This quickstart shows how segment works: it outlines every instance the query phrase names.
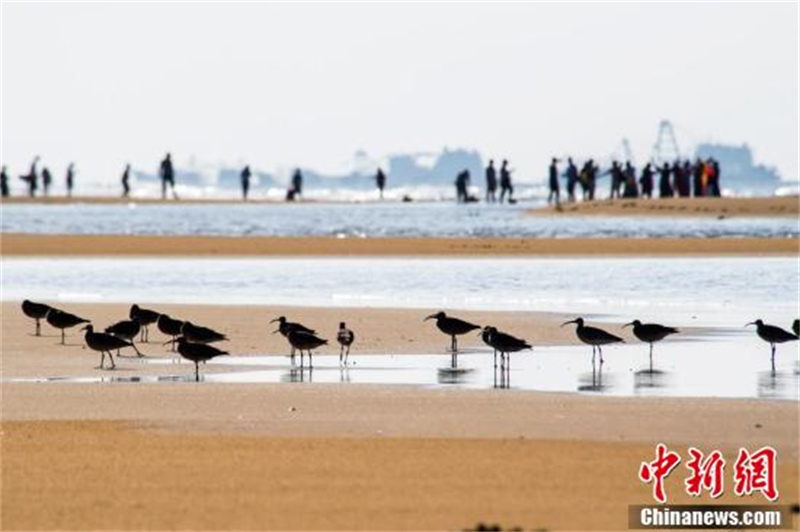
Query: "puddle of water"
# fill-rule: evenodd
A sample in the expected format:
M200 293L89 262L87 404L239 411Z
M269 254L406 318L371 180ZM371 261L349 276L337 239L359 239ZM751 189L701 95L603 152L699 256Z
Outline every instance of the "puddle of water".
M338 366L338 355L316 355L314 369L293 367L286 357L264 356L233 356L215 360L201 367L201 380L206 383L336 383L382 385L407 385L438 388L473 389L509 388L513 389L621 396L724 397L800 400L800 368L797 345L785 344L778 349L776 373L771 373L768 346L749 333L708 336L703 340L685 338L680 341L666 341L656 346L652 368L649 363L647 346L643 344L611 346L604 349L605 364L592 363L591 348L583 346L550 346L512 355L510 372L506 373L494 368L492 352L468 352L458 356L458 366L453 368L449 354L373 355L352 355L353 365L345 369ZM178 365L170 358L152 358L142 361L142 367L171 364L176 368L167 375L115 375L112 371L74 378L11 379L15 382L129 383L194 382L193 365L186 363Z

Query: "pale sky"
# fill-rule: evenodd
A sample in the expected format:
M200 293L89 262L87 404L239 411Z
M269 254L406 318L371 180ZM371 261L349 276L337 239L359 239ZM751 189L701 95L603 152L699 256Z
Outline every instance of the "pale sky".
M485 157L510 158L518 176L543 177L550 155L608 156L627 136L639 161L649 157L661 118L673 120L682 149L702 140L751 144L758 161L777 166L785 180L798 176L798 3L437 3L375 4L353 3L2 3L1 99L2 161L17 176L38 153L59 179L68 161L75 160L82 179L116 181L125 163L152 170L168 149L180 165L194 155L199 162L238 164L245 162L269 171L299 165L327 171L343 171L357 149L378 156L399 152L437 151L445 146L478 149Z

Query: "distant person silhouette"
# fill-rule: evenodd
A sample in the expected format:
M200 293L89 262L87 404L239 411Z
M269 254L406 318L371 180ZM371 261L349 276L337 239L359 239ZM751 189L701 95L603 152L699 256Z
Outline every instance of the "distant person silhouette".
M655 173L652 167L651 163L647 163L643 169L639 182L641 187L641 193L642 197L652 198L654 185L654 175Z
M624 170L616 160L613 160L610 172L611 179L610 198L612 199L621 197L621 189L625 179Z
M131 165L127 163L121 178L121 182L123 190L122 197L124 198L128 198L130 194L130 188L129 181L130 177Z
M376 174L375 179L377 188L378 188L380 199L383 200L384 196L384 191L386 184L387 178L383 170L379 167Z
M174 199L178 199L175 189L175 173L173 164L171 158L171 154L168 152L160 165L159 173L162 184L162 200L166 198L168 187L171 191Z
M681 189L680 195L683 197L690 197L692 190L692 185L693 167L691 162L688 159L684 161L682 168Z
M46 198L49 194L49 190L52 183L52 176L48 168L44 167L42 171L42 184L43 194Z
M714 197L721 197L720 172L720 166L718 161L714 158L710 158L709 163L711 170L712 179L710 185L710 195Z
M626 161L625 165L624 174L625 178L623 196L625 198L637 198L639 195L638 184L637 184L635 167L631 163L630 161Z
M457 175L455 182L456 190L457 202L461 203L465 203L469 202L468 188L470 180L470 176L469 171L465 169Z
M578 182L579 175L578 170L571 157L568 157L568 164L566 172L566 177L567 181L566 185L568 197L568 202L573 202L576 200L575 193L575 188Z
M704 185L705 163L698 158L693 168L693 195L696 197L700 197L704 196Z
M36 191L38 187L38 174L37 165L39 160L40 160L39 156L35 156L31 164L30 168L29 173L25 175L21 175L20 178L22 180L27 184L29 197L35 197Z
M497 174L496 170L494 166L494 161L490 160L485 172L486 180L486 201L489 203L493 203L497 200L496 196L497 184Z
M6 198L10 196L9 181L7 171L7 166L3 165L0 174L0 196Z
M242 171L240 175L242 191L243 196L243 200L247 200L250 186L251 175L252 175L249 165L246 165Z
M302 196L303 181L303 177L300 169L299 168L295 170L292 179L292 191L295 196Z
M556 206L560 205L560 186L558 178L558 171L557 164L559 160L555 158L552 158L549 168L549 187L548 204L551 204L554 200Z
M73 193L75 171L74 168L74 163L70 163L67 169L66 180L65 178L66 184L67 196L72 198L72 191Z
M670 176L672 172L669 163L665 162L658 170L659 176L659 197L664 198L673 197L674 193L670 180Z
M588 182L587 184L589 201L595 200L595 193L597 178L599 171L599 167L595 164L593 159L589 159L588 164Z
M513 187L511 179L511 174L512 170L508 168L508 160L503 160L500 171L500 187L501 189L499 201L501 204L507 193L508 203L514 203L513 196Z

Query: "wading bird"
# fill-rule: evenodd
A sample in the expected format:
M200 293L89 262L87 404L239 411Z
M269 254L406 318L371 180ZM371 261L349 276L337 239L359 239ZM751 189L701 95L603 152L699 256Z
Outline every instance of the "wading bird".
M353 331L347 328L345 322L340 322L339 329L337 335L337 340L340 346L340 365L347 365L349 358L350 349L355 339Z
M168 314L161 314L157 321L157 326L160 332L171 337L171 341L167 342L171 344L171 349L174 353L176 349L175 343L178 336L180 336L184 323L183 321L171 318Z
M85 341L87 346L92 350L101 352L101 361L98 369L104 369L105 354L108 354L111 364L110 370L116 367L111 351L114 350L119 351L121 348L130 347L134 349L138 356L143 356L138 350L134 344L130 342L113 335L104 333L95 333L91 324L83 328L85 331Z
M130 319L138 322L142 328L142 335L140 341L147 343L149 340L149 325L157 322L160 313L152 310L141 308L137 304L133 304L130 309L129 315Z
M510 353L533 348L525 340L517 338L506 333L500 332L496 327L486 326L481 333L481 337L485 343L501 354L501 366L510 370ZM495 359L495 368L496 366L496 357Z
M593 350L593 362L595 357L595 351L599 352L600 364L604 362L601 345L624 342L624 340L616 336L601 329L594 327L585 326L583 318L580 317L563 323L561 327L572 323L577 324L576 330L576 334L580 340L584 343L592 346Z
M650 369L652 372L653 362L653 344L662 340L668 336L679 332L678 329L653 323L642 324L640 320L635 320L624 325L623 327L633 326L633 330L634 336L641 341L649 344L649 351Z
M89 323L90 320L85 319L67 312L66 312L53 308L46 314L46 319L47 323L56 328L61 330L61 344L65 345L65 329L74 327L83 323Z
M755 325L757 334L761 339L770 344L771 350L771 360L772 372L775 373L775 362L776 344L799 340L798 336L777 326L766 324L760 319L759 319L744 326Z
M206 327L196 325L186 320L181 327L182 334L188 342L192 343L207 344L227 340L227 337L223 334Z
M139 323L133 320L122 320L106 328L105 332L123 340L133 343L134 338L139 334L141 327ZM121 356L119 350L117 350L117 357ZM143 356L140 353L139 356Z
M270 321L270 323L279 323L278 329L272 333L274 334L280 332L281 335L288 339L289 332L298 331L310 334L316 334L315 330L306 327L299 323L287 321L286 316L281 316ZM295 357L295 349L292 345L290 354L292 363L294 363Z
M41 336L41 327L40 320L45 318L48 312L53 308L48 305L43 303L37 303L26 299L22 303L22 311L26 316L35 320L35 336Z
M187 341L186 337L182 336L177 339L177 350L180 355L188 360L192 361L195 365L195 380L199 383L199 363L207 361L219 356L228 355L228 353L210 345L198 343L192 343Z
M458 351L457 336L466 334L475 330L480 329L480 326L473 324L457 318L447 316L445 312L440 312L427 316L423 321L435 319L437 328L445 334L451 337L451 352L453 356L453 362L455 363Z
M300 352L301 360L301 367L303 367L303 352L307 350L309 357L309 368L313 367L312 350L328 343L327 340L320 338L313 334L299 330L293 330L288 333L287 338L292 347Z

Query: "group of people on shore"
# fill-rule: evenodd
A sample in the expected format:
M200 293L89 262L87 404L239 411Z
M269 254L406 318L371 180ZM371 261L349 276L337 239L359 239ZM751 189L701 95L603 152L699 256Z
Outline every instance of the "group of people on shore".
M505 200L509 203L517 203L513 196L514 188L512 183L511 176L512 171L507 160L503 159L499 172L499 180L497 170L492 159L487 167L485 171L486 183L486 193L485 200L488 204L497 202L501 203ZM456 192L456 201L459 203L473 203L479 201L478 197L469 194L468 190L470 185L471 178L469 170L465 169L457 175L455 182ZM500 190L499 199L497 195L498 184Z
M623 164L613 160L610 168L602 172L592 159L587 160L579 171L572 158L568 156L566 170L560 174L558 164L562 161L553 157L548 170L548 182L549 188L548 203L559 205L561 200L561 191L560 178L566 178L567 201L572 202L576 201L576 189L580 185L583 200L594 200L596 184L598 177L610 176L610 198L654 198L657 178L658 196L662 198L675 197L721 197L720 176L720 165L713 157L704 161L698 158L694 164L688 160L662 163L660 166L650 162L643 167L637 179L637 171L629 160Z
M53 176L48 167L44 166L40 173L38 167L41 158L37 155L32 162L28 173L18 176L24 182L30 197L35 197L41 186L41 194L45 197L49 196L54 181ZM3 165L0 171L0 196L5 197L10 197L10 181L7 166ZM75 176L75 170L74 163L70 163L67 168L65 178L65 185L67 197L71 197L73 192Z

